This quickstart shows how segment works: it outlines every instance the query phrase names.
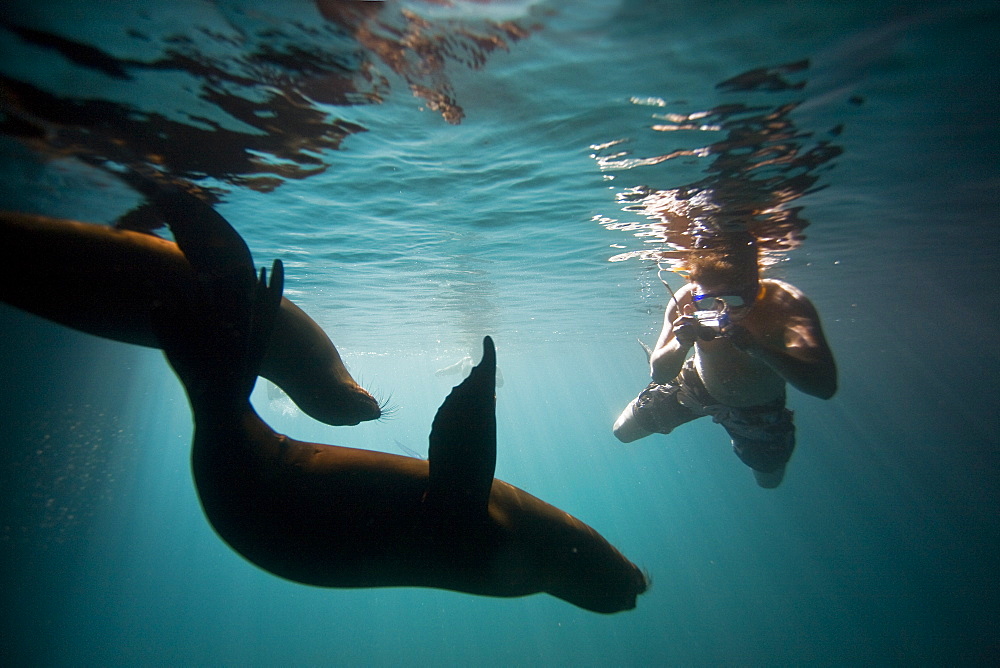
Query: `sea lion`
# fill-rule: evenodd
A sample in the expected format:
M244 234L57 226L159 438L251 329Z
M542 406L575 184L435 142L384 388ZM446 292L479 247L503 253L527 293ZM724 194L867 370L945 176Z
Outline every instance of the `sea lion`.
M643 573L591 527L520 489L493 478L496 453L495 382L496 358L492 339L485 337L483 359L446 399L433 421L428 460L344 447L300 442L274 432L255 412L248 400L256 375L256 365L281 294L283 275L281 261L275 261L270 286L263 271L256 282L248 252L243 268L233 264L242 241L232 228L212 230L210 241L200 237L209 227L199 220L198 234L174 234L203 281L201 299L166 303L154 313L154 325L164 351L186 389L194 416L192 470L201 505L216 532L239 554L270 573L296 582L325 587L425 586L488 596L511 597L545 592L593 612L610 613L632 609L648 584ZM220 216L213 223L229 227Z
M150 313L154 303L195 293L196 274L177 244L150 234L73 221L20 213L0 212L0 232L4 277L0 284L0 299L23 310L77 330L118 341L150 347L160 346L151 326ZM351 377L333 343L319 325L294 303L283 297L260 374L282 388L303 411L315 419L331 425L351 425L381 417L379 403ZM185 199L187 215L199 216L211 207L192 196Z

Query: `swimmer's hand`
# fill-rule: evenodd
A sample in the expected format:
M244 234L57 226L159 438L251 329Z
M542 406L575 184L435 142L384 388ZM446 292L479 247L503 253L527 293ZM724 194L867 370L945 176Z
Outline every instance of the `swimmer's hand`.
M697 340L710 340L715 337L714 332L707 328L703 327L694 315L694 307L689 304L684 306L682 314L673 321L672 326L675 338L683 347L688 348L692 347Z

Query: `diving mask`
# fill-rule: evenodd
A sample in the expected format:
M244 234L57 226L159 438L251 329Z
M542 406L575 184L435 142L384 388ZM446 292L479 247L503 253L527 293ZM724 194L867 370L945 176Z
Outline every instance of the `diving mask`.
M742 309L751 305L755 299L749 299L744 295L729 292L709 293L700 293L696 287L691 295L694 306L696 310L694 314L702 327L712 330L716 337L725 336L730 323L730 309Z
M741 308L750 305L753 300L747 300L745 296L737 294L717 294L699 293L696 289L692 294L692 298L696 311L724 311L730 308Z

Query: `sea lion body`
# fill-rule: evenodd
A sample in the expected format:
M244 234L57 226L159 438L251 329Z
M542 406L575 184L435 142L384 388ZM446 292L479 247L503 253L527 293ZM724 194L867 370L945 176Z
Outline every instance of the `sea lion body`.
M267 339L281 303L283 268L275 261L270 285L264 272L255 280L252 259L241 238L221 216L183 193L169 192L153 197L205 288L196 299L182 299L155 309L152 324L167 357L187 391L196 426L192 446L193 475L203 510L217 533L243 557L271 573L297 582L326 587L420 586L506 597L546 592L594 612L609 613L632 609L648 584L643 573L589 526L531 495L493 477L496 459L496 354L492 339L486 336L482 360L445 400L433 420L427 460L357 449L301 442L276 433L253 411L249 398Z
M523 490L491 477L485 513L475 512L475 499L446 499L442 505L434 503L430 469L434 457L457 456L453 453L431 450L431 461L386 453L297 441L276 433L248 407L234 408L207 405L195 409L196 428L192 456L193 473L202 506L215 531L242 556L267 571L295 582L324 587L422 586L440 588L481 595L511 597L546 592L594 612L609 613L635 608L636 597L647 588L644 574L591 527ZM473 443L467 456L474 461L491 453L477 453L478 448L495 448L495 443ZM460 385L452 394L468 390Z

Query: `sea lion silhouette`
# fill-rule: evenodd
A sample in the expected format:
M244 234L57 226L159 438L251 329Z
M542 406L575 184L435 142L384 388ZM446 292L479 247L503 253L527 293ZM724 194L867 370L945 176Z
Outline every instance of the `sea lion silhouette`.
M150 347L159 346L149 318L154 304L195 293L196 273L176 244L151 234L74 221L13 212L0 212L0 236L3 240L4 281L0 281L0 299L23 310L77 330L118 341ZM333 425L353 425L380 417L382 411L377 401L352 378L333 343L318 324L290 300L282 299L269 345L261 364L260 374L282 388L301 409L316 420ZM212 208L192 195L177 215L208 216Z

